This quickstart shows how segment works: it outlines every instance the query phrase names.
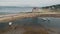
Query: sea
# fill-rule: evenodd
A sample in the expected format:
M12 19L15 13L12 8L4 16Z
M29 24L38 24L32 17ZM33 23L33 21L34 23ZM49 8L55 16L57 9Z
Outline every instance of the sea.
M7 14L11 14L23 12L32 12L33 7L22 7L10 6L0 6L0 15Z
M37 25L43 27L47 29L50 29L56 32L53 32L53 34L58 33L60 33L60 18L48 17L37 17L36 19L30 18L26 18L13 21L13 24L16 25L21 25L22 27L22 25L26 26ZM31 7L0 7L0 15L9 14L13 14L23 12L31 12L33 8ZM10 22L5 22L7 23L3 22L5 23L0 22L0 30L3 30L8 28L9 27L8 23ZM33 23L34 24L29 24L29 23ZM47 20L42 19L45 18ZM51 32L51 34L52 34L52 33Z

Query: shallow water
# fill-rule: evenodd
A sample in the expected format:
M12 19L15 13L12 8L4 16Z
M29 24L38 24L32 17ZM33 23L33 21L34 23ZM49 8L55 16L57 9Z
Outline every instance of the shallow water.
M49 32L51 34L59 34L60 32L60 18L47 17L44 17L42 18L46 18L48 20L44 20L41 18L43 17L39 17L37 18L29 18L21 19L14 21L13 20L13 25L24 26L32 26L30 25L40 26L46 28ZM0 29L7 29L8 27L8 22L6 23L0 23ZM53 31L53 32L52 33L52 31Z
M47 29L48 29L49 33L50 34L59 34L60 30L60 18L47 17L45 18L48 19L49 18L49 22L48 20L44 21L40 19L42 17L39 17L38 22L39 23Z

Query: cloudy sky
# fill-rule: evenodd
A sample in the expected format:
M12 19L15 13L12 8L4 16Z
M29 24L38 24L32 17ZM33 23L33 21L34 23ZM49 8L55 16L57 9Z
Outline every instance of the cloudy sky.
M43 6L47 6L51 5L60 4L60 0L0 0L0 6L36 6L40 7Z

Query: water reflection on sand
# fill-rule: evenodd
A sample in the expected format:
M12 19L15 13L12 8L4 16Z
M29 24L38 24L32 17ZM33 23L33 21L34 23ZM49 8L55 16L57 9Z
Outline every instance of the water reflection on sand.
M17 30L13 30L12 33L14 33L14 31L19 32L20 31L24 31L28 30L30 34L31 33L33 33L29 31L31 31L34 30L32 31L37 33L39 31L40 33L40 29L43 30L41 29L45 30L42 32L48 31L49 34L59 34L60 32L60 18L48 17L39 17L37 18L29 18L21 19L14 21L13 20L13 25L18 25L17 26L18 29L14 28ZM1 28L0 26L0 30L3 26L3 25L6 27L4 27L5 29L8 25L8 21L7 24L6 24L0 25L1 26L2 26ZM10 33L12 32L7 32ZM15 34L17 34L16 32ZM13 27L14 27L15 26L13 26ZM37 30L38 30L38 31L37 32ZM26 33L26 32L25 31L25 33ZM5 34L5 33L4 32L4 34ZM46 32L46 34L47 34L47 33Z
M49 17L51 18L47 17L46 18L46 19L49 18L49 20L51 21L40 22L43 20L39 19L41 21L38 21L39 23L47 29L48 29L49 33L52 34L59 34L60 32L60 18ZM41 18L41 17L40 16L40 18Z

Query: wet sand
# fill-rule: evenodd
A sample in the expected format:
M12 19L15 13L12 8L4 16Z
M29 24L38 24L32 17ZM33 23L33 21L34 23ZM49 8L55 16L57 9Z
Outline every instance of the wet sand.
M45 28L38 26L16 26L14 27L15 26L10 27L8 27L10 28L4 31L0 32L0 34L48 34L48 32Z
M60 34L60 28L55 28L53 27L49 28L45 28L41 26L37 25L25 26L26 25L22 26L12 26L10 27L6 30L1 31L0 29L0 34Z

